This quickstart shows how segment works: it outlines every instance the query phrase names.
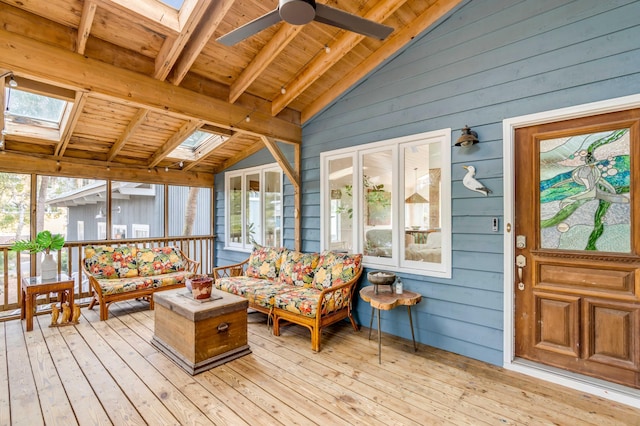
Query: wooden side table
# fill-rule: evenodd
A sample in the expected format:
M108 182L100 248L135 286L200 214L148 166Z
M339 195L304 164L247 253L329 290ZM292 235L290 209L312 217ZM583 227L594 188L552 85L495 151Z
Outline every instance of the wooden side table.
M377 310L378 347L379 363L381 363L381 340L380 317L380 310L391 310L398 306L403 305L407 306L413 343L415 352L417 350L412 321L411 306L420 302L423 298L420 294L406 290L399 294L391 291L385 291L381 290L376 294L373 286L368 286L360 289L360 297L366 302L370 303L372 308L369 332L369 340L371 337L371 332L373 321L374 310Z
M21 320L26 318L26 331L32 331L33 327L33 318L36 305L36 297L43 294L58 293L58 297L60 301L61 305L68 300L72 313L74 305L74 280L70 278L65 274L58 274L55 278L48 280L43 280L40 276L32 277L23 277L21 283Z

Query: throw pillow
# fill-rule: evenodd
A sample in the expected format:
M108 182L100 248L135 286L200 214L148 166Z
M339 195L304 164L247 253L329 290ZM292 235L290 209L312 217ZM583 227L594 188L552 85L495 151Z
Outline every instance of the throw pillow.
M327 288L347 282L354 278L361 270L362 254L354 254L338 253L330 251L326 251L321 254L314 276L313 286L321 290Z
M284 248L262 247L257 247L250 255L245 273L246 276L251 277L267 279L276 279L280 270L283 254L286 249Z
M319 253L303 253L295 251L288 251L283 256L282 264L280 270L278 278L280 283L302 287L312 287L314 273L319 261Z

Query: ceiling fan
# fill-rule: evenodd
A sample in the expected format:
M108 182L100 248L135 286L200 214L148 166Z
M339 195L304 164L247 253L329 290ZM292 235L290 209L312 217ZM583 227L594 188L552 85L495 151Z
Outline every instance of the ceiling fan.
M393 28L323 4L319 4L312 0L279 0L278 8L236 29L217 39L217 41L227 46L231 46L281 21L294 25L305 25L313 20L367 36L380 39L384 39L393 32Z

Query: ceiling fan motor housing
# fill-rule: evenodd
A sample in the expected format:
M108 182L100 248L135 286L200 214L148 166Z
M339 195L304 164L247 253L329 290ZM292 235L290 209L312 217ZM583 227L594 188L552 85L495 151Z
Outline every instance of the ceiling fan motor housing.
M303 25L309 23L315 18L316 12L316 5L314 0L280 0L279 5L279 16L286 22L293 25Z

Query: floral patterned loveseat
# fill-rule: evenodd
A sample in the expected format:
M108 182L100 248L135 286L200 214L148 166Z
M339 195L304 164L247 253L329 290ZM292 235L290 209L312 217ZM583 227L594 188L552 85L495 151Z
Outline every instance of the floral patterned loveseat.
M140 298L147 300L150 304L150 309L153 309L153 292L160 290L167 290L184 286L187 279L199 269L199 262L187 258L178 247L141 248L126 246L115 247L106 245L100 246L86 246L84 252L85 256L82 262L83 270L89 281L93 291L93 298L89 306L90 310L97 302L100 307L100 319L105 321L108 317L108 308L111 303L118 301Z
M249 306L272 317L274 335L279 335L280 320L286 321L307 327L311 332L311 343L313 351L320 351L321 329L348 317L354 329L359 329L352 315L352 297L358 280L362 272L362 254L345 254L328 251L321 253L303 253L282 248L258 247L252 253L249 258L241 263L215 268L213 274L217 289L245 297L249 302Z

